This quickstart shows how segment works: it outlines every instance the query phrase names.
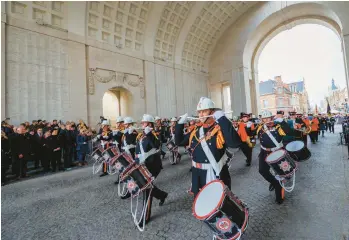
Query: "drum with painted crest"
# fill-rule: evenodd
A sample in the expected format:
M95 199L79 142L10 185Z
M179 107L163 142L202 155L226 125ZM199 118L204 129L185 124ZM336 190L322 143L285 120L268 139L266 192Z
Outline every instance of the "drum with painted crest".
M116 159L115 163L115 167L120 174L126 174L136 163L132 157L132 156L128 154L125 152L124 152Z
M267 156L265 160L270 167L270 171L272 175L287 179L288 178L292 177L296 171L298 167L298 163L294 161L285 149L280 149L271 153Z
M204 186L195 198L193 205L193 215L198 219L204 222L213 232L215 239L228 239L232 240L239 239L246 230L248 225L249 215L248 209L245 203L233 194L223 182L219 180L214 180Z
M292 142L291 142L286 145L286 149L287 151L294 160L299 162L308 160L311 156L311 152L309 150L305 145L303 141L294 141Z
M149 171L144 165L140 165L136 164L129 170L122 173L120 177L120 181L125 182L128 190L131 194L132 196L136 196L140 193L144 191L144 190L152 187L152 183L154 179Z

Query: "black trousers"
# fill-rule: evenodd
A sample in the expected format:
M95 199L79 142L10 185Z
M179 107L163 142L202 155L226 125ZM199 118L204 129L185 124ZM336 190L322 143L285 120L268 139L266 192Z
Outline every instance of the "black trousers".
M310 132L309 136L312 143L313 141L313 144L316 140L317 132L316 131L312 131L313 132Z
M308 141L308 135L303 135L302 138L303 141L305 146L307 146L307 141L308 143L307 139Z
M264 179L274 186L275 190L276 201L281 200L282 196L282 191L281 193L282 188L278 181L275 178L270 172L270 166L266 163L265 159L270 152L268 152L262 149L259 155L259 172L263 177Z
M153 198L154 197L159 200L166 198L167 194L167 193L161 190L154 185L152 190L150 189L145 190L144 197L144 199L148 199L151 190L151 193L148 204L147 203L146 210L145 219L146 223L150 221L151 213L152 204Z
M29 157L24 155L22 158L15 156L13 160L14 168L14 172L17 177L21 176L22 177L26 176L27 170L27 164Z
M58 166L58 169L61 169L61 150L56 151L52 152L51 157L51 163L52 171L56 171Z
M65 147L64 150L64 168L70 168L72 164L73 154L73 148L71 147Z
M329 126L330 132L334 133L334 124L330 124Z
M246 162L249 163L251 163L252 159L252 154L253 148L249 147L247 143L243 142L242 143L240 146L240 148L246 157L247 158Z
M151 210L153 198L154 197L159 200L166 198L167 194L166 192L161 190L154 185L152 190L149 189L145 190L144 196L144 200L145 198L147 200L150 194L150 198L148 203L146 207L145 221L146 223L150 221L151 214ZM152 171L153 176L156 178L160 172L156 174ZM143 222L143 219L142 220Z
M206 180L207 170L200 169L198 168L192 167L192 186L191 190L194 194L195 198L198 193L199 193L200 189L204 187L206 184ZM220 180L222 180L225 185L228 186L229 189L231 189L231 179L228 168L227 164L223 166L223 167L220 174Z

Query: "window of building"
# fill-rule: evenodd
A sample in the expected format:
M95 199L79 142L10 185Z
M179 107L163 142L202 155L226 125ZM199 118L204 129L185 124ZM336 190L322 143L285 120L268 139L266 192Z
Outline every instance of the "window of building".
M283 90L280 86L278 89L278 93L281 94L282 94Z
M282 107L283 105L283 98L278 98L277 101L277 105L278 107Z
M263 107L266 108L268 107L268 100L263 100Z

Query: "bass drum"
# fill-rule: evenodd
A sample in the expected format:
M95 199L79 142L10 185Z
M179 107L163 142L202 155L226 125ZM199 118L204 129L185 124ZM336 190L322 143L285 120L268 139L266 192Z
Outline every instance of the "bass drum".
M303 141L294 141L292 142L291 142L286 145L286 150L289 154L294 160L299 162L308 160L311 156L311 152L309 150L305 145Z
M218 180L214 180L203 187L196 197L193 204L193 215L198 219L202 221L213 231L214 239L240 239L242 234L246 231L248 225L249 213L247 206L239 199L226 187L222 181Z

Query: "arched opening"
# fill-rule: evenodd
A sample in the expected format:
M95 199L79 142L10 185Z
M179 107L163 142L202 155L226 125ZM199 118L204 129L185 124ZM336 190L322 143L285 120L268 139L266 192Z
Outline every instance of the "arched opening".
M129 91L123 88L117 87L109 89L104 93L102 102L103 110L103 116L108 119L110 120L110 124L113 126L118 116L129 116L132 112L132 108L131 110L132 105L131 103L132 99L131 95Z
M316 24L324 26L332 30L337 35L343 50L344 46L342 29L342 25L337 14L325 5L317 3L296 3L274 12L258 23L255 29L250 33L244 48L243 57L243 64L247 70L244 76L245 88L248 89L251 94L248 99L251 99L251 108L254 113L260 112L263 103L259 101L259 80L258 64L260 56L264 48L269 42L273 38L280 33L286 30L289 30L299 25L306 24ZM348 84L347 73L347 66L345 56L345 50L342 51L345 72L346 84ZM254 82L255 87L252 86Z
M342 89L346 86L344 62L340 39L337 34L325 26L317 24L298 24L298 25L286 31L279 32L264 45L253 65L258 65L259 94L257 95L261 110L268 110L275 114L277 110L282 110L286 113L293 110L299 112L306 113L310 111L326 112L325 99L330 93L328 88L331 84L333 78L338 88ZM344 105L344 97L342 101Z

